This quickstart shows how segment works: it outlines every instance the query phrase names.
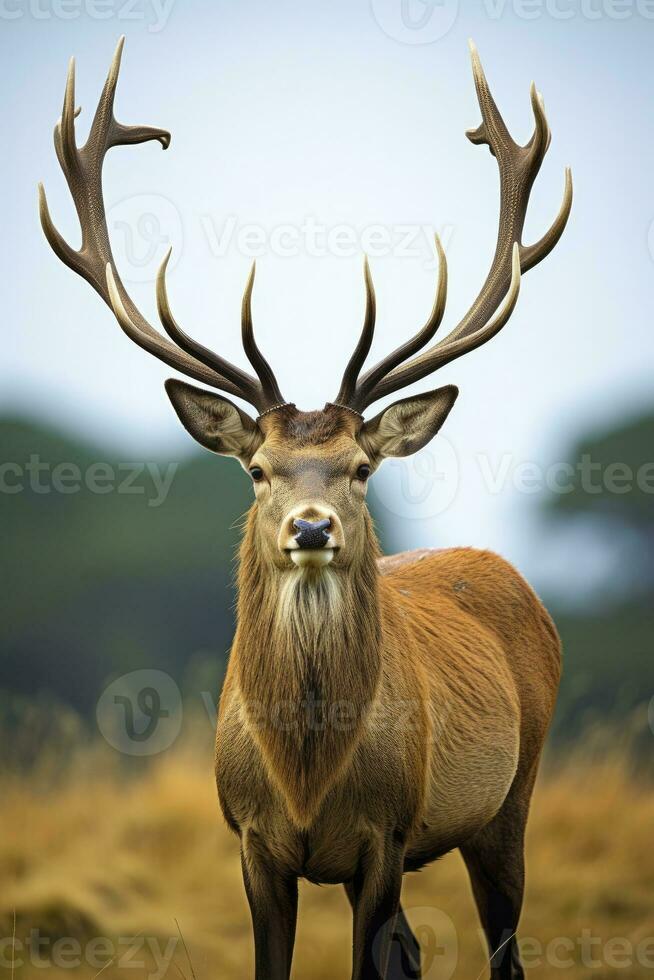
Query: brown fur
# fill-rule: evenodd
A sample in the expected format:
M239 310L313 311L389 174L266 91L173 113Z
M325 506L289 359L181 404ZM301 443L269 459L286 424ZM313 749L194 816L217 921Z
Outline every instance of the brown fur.
M397 947L410 959L413 940L398 903L401 872L418 868L456 846L463 850L492 953L508 928L514 932L522 896L522 841L534 776L554 705L560 670L560 648L555 628L539 599L515 570L495 554L470 549L422 550L382 559L362 498L349 508L337 477L347 458L358 459L357 426L348 420L294 419L289 427L286 411L270 421L257 457L282 467L288 493L279 510L271 507L271 489L262 490L249 515L240 554L238 625L220 705L216 760L220 800L227 820L241 838L245 879L256 925L258 977L288 977L295 917L294 883L300 875L316 882L345 883L355 912L355 978L394 976L392 945L384 967L375 958L374 941L389 919L402 924ZM303 463L309 460L322 500L339 510L349 548L325 570L300 571L271 559L269 540L273 525L296 498L306 500ZM492 967L496 977L522 977L513 939ZM273 941L261 922L270 920L278 937Z

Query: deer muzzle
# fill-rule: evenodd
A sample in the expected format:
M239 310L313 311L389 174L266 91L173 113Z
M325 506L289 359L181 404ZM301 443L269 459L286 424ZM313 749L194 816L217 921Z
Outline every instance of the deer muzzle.
M278 543L281 550L286 553L293 563L299 567L311 566L318 567L325 566L331 562L335 553L343 544L343 530L339 518L330 508L312 503L294 508L286 517L281 528Z

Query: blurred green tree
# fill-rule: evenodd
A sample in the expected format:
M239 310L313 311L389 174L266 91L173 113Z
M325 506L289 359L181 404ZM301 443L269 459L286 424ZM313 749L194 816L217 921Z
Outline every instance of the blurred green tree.
M574 548L575 534L582 527L610 556L600 594L571 607L569 602L557 609L555 600L550 602L564 645L564 677L555 722L554 737L570 737L592 723L616 723L650 704L654 695L654 412L649 412L605 431L580 438L568 455L570 492L551 494L545 501L542 514L547 534L569 544L568 553ZM651 752L651 730L647 733Z

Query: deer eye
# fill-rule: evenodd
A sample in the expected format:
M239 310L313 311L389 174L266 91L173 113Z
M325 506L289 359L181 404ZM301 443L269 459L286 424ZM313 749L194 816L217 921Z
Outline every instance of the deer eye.
M264 473L261 467L257 466L253 466L249 468L249 472L254 482L258 482L262 480L264 476Z
M358 468L356 472L356 477L358 480L365 481L369 478L370 474L371 468L369 464L361 464Z

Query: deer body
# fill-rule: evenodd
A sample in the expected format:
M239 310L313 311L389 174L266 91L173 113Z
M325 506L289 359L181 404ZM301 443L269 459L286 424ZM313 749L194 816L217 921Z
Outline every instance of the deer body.
M365 854L383 847L386 839L399 834L406 843L403 868L414 870L466 841L490 822L505 802L511 786L531 777L553 709L559 674L559 644L550 619L537 597L510 565L491 553L460 549L379 560L367 608L358 609L361 623L344 625L336 602L334 634L365 635L371 623L382 623L369 651L325 643L323 621L295 647L286 646L287 637L276 637L275 603L282 601L272 582L267 589L267 610L250 609L253 593L242 579L239 624L221 701L216 755L219 792L227 821L242 837L247 858L250 834L256 836L255 850L282 871L324 884L352 881ZM262 651L247 640L262 635L272 638ZM270 716L282 704L287 713Z
M432 312L418 333L364 372L375 326L375 296L367 260L364 266L366 309L362 333L345 369L338 396L319 411L303 412L284 400L274 373L255 342L251 307L254 266L241 305L243 346L254 376L184 333L171 312L166 285L167 254L157 278L157 306L165 337L139 311L119 277L109 239L102 193L102 165L109 148L157 139L167 149L171 135L163 129L119 124L112 112L122 50L121 39L83 148L75 140L75 75L72 61L54 144L82 226L82 246L76 252L57 231L40 186L40 216L45 235L59 259L91 283L132 341L181 373L256 406L256 419L222 396L171 378L165 388L181 423L202 446L219 455L235 457L250 474L255 495L240 552L238 624L220 706L215 762L223 814L240 839L243 876L253 920L256 980L290 980L297 907L297 879L344 884L353 912L353 980L401 980L421 977L420 949L400 904L402 876L457 846L464 857L487 941L493 980L522 980L516 937L524 886L523 840L531 793L558 686L559 644L555 629L537 597L513 568L493 554L466 549L419 551L382 559L365 503L367 481L386 458L415 454L437 434L459 394L452 384L396 401L368 420L367 407L484 344L503 328L517 303L521 274L540 262L558 242L570 213L573 184L568 170L562 206L548 231L531 246L521 242L529 195L551 139L541 96L532 85L533 135L524 147L514 143L495 104L473 45L471 63L483 123L467 135L474 144L487 144L499 167L500 217L496 249L488 276L467 314L444 339L431 343L444 315L448 265L438 237L439 279Z

